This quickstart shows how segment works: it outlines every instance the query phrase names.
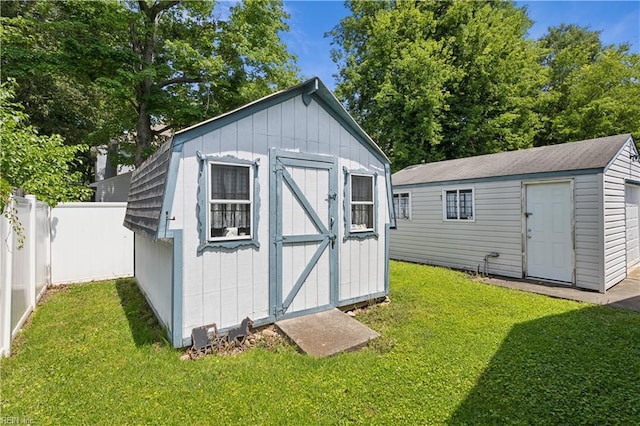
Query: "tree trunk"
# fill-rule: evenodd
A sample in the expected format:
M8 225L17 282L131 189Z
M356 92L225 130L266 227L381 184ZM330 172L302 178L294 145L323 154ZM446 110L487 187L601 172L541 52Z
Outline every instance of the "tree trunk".
M136 167L139 167L144 160L149 154L152 144L154 136L151 127L151 118L146 109L147 105L143 102L138 107L138 115L136 125L136 149L134 159L134 163Z
M159 1L154 3L150 8L144 0L139 0L138 2L140 9L147 18L143 30L144 37L141 42L136 33L136 25L132 23L132 45L133 49L140 57L140 71L142 72L153 66L155 51L155 42L160 15L164 11L176 5L180 1ZM135 138L136 144L136 149L134 159L135 166L138 167L151 152L152 144L154 137L154 133L151 126L151 116L148 110L149 105L148 100L151 96L154 83L150 77L145 77L138 85L136 89L136 107L137 111L136 132Z

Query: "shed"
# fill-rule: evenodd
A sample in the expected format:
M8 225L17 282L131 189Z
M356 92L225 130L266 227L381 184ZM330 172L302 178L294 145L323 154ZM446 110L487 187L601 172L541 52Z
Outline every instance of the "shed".
M411 166L393 174L393 201L398 223L396 229L391 231L390 254L391 258L517 278L527 278L604 292L625 278L628 270L640 262L638 211L640 199L640 166L637 148L630 133L570 143Z
M388 295L388 236L393 217L389 160L319 79L314 78L303 83L178 132L133 173L124 225L135 232L135 279L159 319L166 326L174 347L189 345L192 328L213 323L221 330L237 326L246 317L250 317L256 326L281 319L377 299Z

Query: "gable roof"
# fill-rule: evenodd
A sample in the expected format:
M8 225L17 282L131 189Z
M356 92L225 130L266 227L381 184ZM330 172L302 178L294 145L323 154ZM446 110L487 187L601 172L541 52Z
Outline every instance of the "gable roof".
M176 132L173 137L134 171L132 176L124 225L133 231L154 239L158 237L158 229L162 220L161 216L167 183L172 152L181 150L181 145L188 141L274 105L301 95L306 105L313 99L325 106L328 112L359 141L369 148L372 153L388 166L390 162L384 153L350 115L329 89L316 77L307 81L287 89L272 94L236 109ZM392 197L389 189L388 197Z
M237 121L256 112L282 102L299 95L303 95L303 100L307 105L313 98L326 107L328 112L358 140L370 149L383 162L389 163L389 159L381 149L350 115L335 96L318 77L314 77L302 83L264 97L236 109L204 121L174 133L174 146L180 145L186 141L194 138L226 125L233 121Z
M618 135L555 145L450 160L409 166L392 175L393 186L444 182L544 173L580 170L604 169L622 148L626 142L632 139L630 134Z

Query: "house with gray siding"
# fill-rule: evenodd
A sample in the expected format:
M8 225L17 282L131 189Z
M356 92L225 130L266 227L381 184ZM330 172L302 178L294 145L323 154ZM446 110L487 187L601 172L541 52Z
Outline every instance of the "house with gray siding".
M89 184L89 187L95 188L94 202L127 202L132 171L128 172L111 177Z
M125 225L135 233L135 278L176 347L189 345L192 328L213 323L222 331L236 326L249 316L255 325L268 324L281 319L377 299L388 295L388 235L393 222L390 161L319 79L314 79L178 132L132 174Z
M390 258L516 278L525 278L604 292L625 278L628 270L640 262L638 207L640 200L640 165L637 148L630 133L570 143L410 166L393 175L393 203L398 227L391 231Z

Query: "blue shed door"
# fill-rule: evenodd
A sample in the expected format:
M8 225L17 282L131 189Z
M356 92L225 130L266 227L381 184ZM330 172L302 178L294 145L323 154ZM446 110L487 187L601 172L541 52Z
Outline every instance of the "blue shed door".
M272 176L270 202L270 222L272 241L270 256L270 300L271 314L277 319L289 315L319 311L336 306L338 294L337 283L338 245L336 240L338 226L337 219L337 167L333 158L273 150L271 154Z

